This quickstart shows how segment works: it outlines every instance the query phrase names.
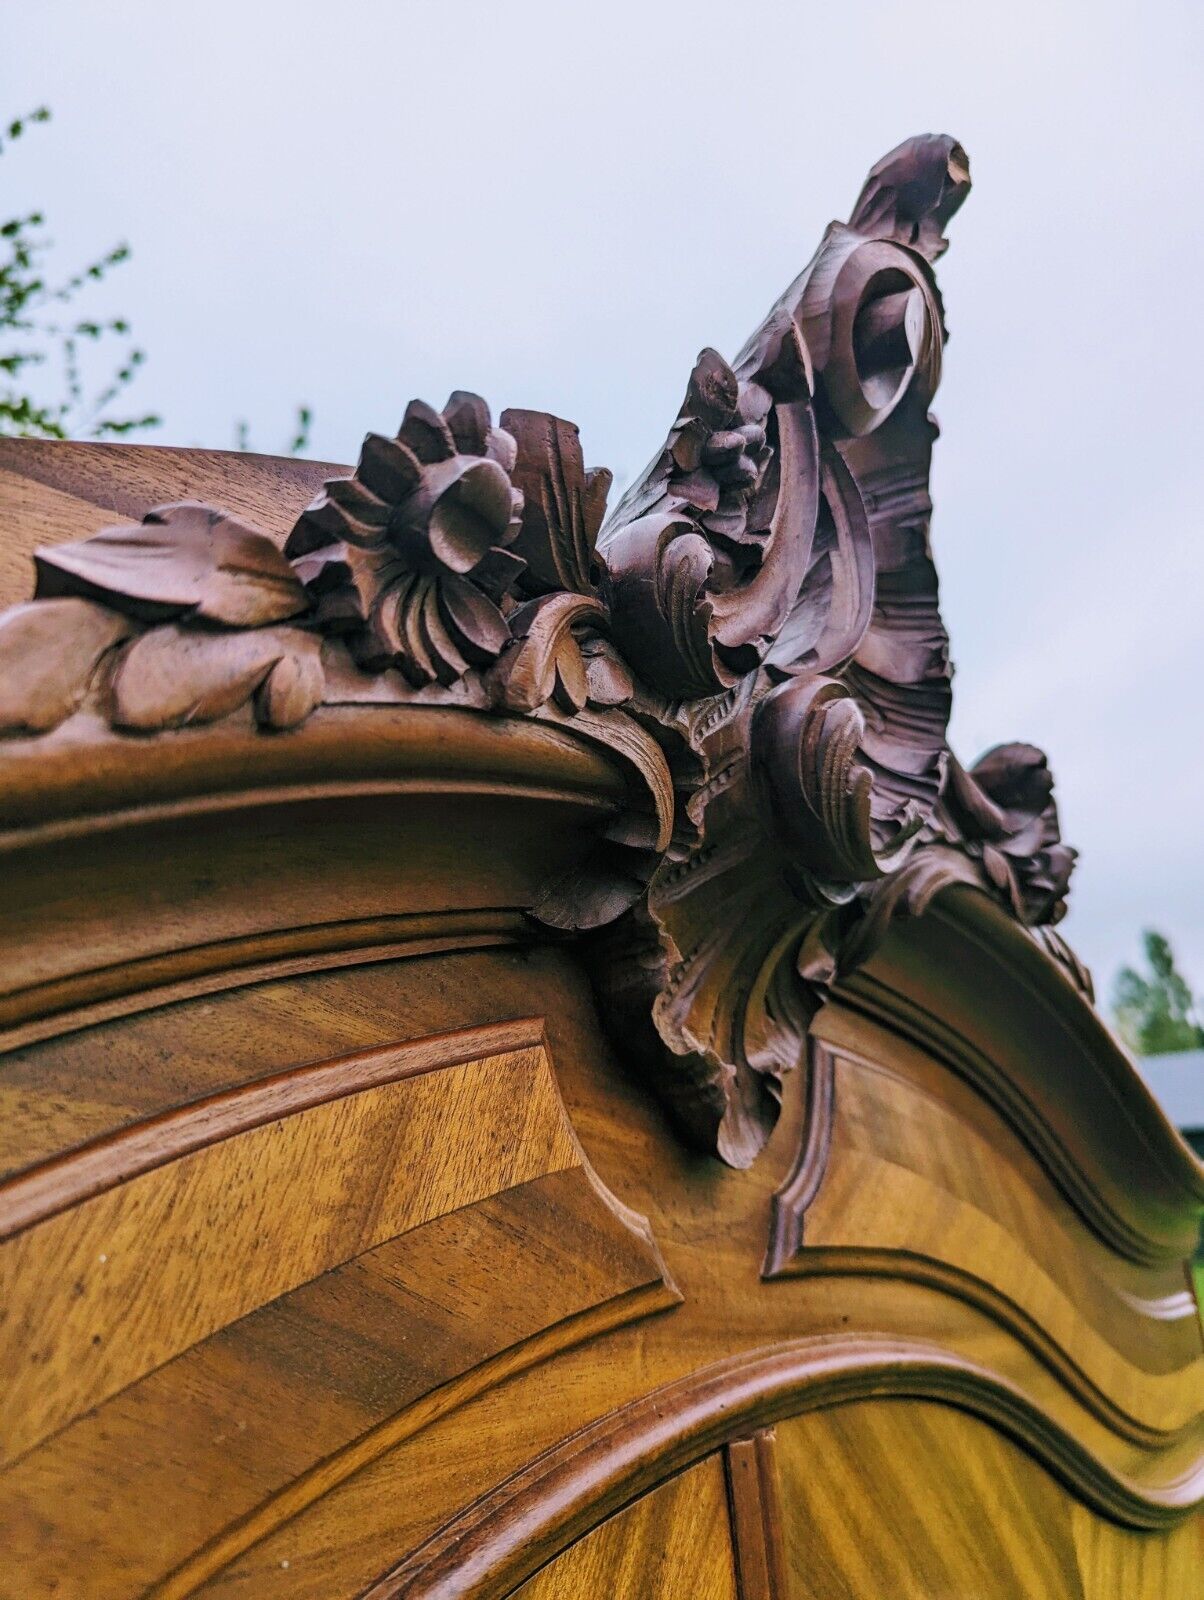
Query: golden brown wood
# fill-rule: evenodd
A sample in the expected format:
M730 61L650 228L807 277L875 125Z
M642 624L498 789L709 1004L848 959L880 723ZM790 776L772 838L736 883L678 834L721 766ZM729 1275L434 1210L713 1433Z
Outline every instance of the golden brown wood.
M1081 1225L1027 1151L1004 1133L978 1100L924 1057L863 1027L860 1042L878 1061L813 1046L808 1139L797 1170L780 1197L767 1271L874 1275L927 1281L982 1306L1012 1329L1112 1426L1146 1443L1189 1425L1204 1409L1198 1310L1178 1271L1127 1271ZM785 1242L801 1228L801 1246L789 1253Z
M1204 1587L1204 1338L1184 1270L1204 1209L1204 1170L1170 1128L1090 1006L1090 980L1054 932L1070 871L1043 755L1012 743L963 769L948 749L949 665L928 538L932 401L945 339L933 268L969 181L962 147L931 135L892 151L734 363L704 351L661 455L612 512L571 423L456 393L441 410L413 401L395 435L368 434L354 470L191 452L0 442L0 561L37 548L37 596L0 616L0 1598L22 1600L494 1600L506 1594L815 1596L1184 1596Z
M248 1542L316 1501L359 1468L482 1390L580 1340L671 1306L676 1298L654 1251L599 1194L580 1166L508 1189L408 1231L308 1283L222 1330L69 1425L6 1475L5 1556L34 1593L71 1585L83 1565L98 1562L133 1593L141 1584L170 1572L158 1593L181 1596ZM182 1466L171 1488L171 1515L147 1527L140 1508L164 1495L164 1459ZM116 1475L123 1493L116 1507L96 1487Z
M710 1458L648 1495L595 1530L514 1592L516 1600L657 1600L746 1600L746 1592L736 1586L727 1521L723 1473L717 1458Z
M1040 1596L1042 1600L1166 1600L1195 1593L1204 1569L1204 1521L1197 1518L1161 1540L1122 1530L1086 1512L1011 1444L953 1409L914 1402L878 1401L843 1407L780 1425L777 1431L785 1510L787 1561L795 1600L865 1600L886 1594L901 1600L1014 1600L1018 1596Z
M0 1343L0 1363L9 1375L1 1414L6 1460L12 1461L65 1422L209 1334L336 1265L446 1211L577 1162L542 1051L529 1049L386 1083L303 1108L168 1162L30 1228L0 1245L5 1321Z

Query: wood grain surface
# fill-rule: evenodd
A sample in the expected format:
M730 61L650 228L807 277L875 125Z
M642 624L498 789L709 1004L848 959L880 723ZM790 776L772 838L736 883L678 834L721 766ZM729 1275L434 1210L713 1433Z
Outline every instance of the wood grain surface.
M593 1531L514 1592L516 1600L682 1600L759 1600L755 1592L737 1587L727 1515L723 1469L718 1457L711 1457L647 1495Z
M796 1209L802 1186L815 1189L787 1231L777 1217L767 1268L769 1272L872 1274L928 1280L990 1308L1114 1425L1146 1443L1190 1425L1204 1409L1198 1310L1178 1271L1134 1268L1117 1260L1068 1208L1030 1153L1000 1127L980 1100L918 1053L893 1045L887 1053L868 1026L863 1032L862 1051L880 1049L879 1062L814 1045L809 1071L825 1085L815 1092L807 1142L797 1168L775 1204ZM780 1246L801 1227L801 1246L788 1256Z
M247 520L283 545L289 527L326 479L344 469L327 463L232 452L0 438L0 521L6 533L0 544L0 608L28 599L32 591L32 554L38 546L84 538L113 522L139 519L155 505L185 499L214 501Z
M576 1163L577 1157L544 1058L535 1048L409 1077L311 1106L166 1162L0 1243L5 1321L0 1340L0 1364L8 1375L1 1415L6 1461L12 1461L66 1422L218 1329L339 1264L451 1209Z
M604 1046L583 972L566 953L538 947L457 952L302 973L183 1000L32 1046L3 1058L31 1137L42 1124L46 1149L96 1151L150 1120L179 1128L187 1107L331 1062L394 1047L400 1017L412 1039L541 1013L572 1127L608 1188L647 1215L664 1253L664 1270L626 1223L612 1245L586 1188L540 1195L539 1184L569 1182L576 1168L542 1180L503 1195L415 1229L212 1334L63 1428L0 1476L0 1494L29 1599L58 1593L87 1570L99 1595L355 1596L481 1497L582 1427L606 1425L617 1409L716 1368L711 1431L675 1456L691 1425L680 1401L649 1401L663 1431L648 1460L584 1471L580 1505L559 1535L539 1534L543 1509L515 1535L544 1561L675 1470L798 1409L808 1388L776 1393L760 1365L736 1393L722 1365L736 1353L788 1349L804 1329L822 1363L859 1329L889 1330L891 1356L859 1345L867 1389L904 1381L910 1394L948 1390L1007 1428L1024 1405L1027 1447L1074 1480L1088 1528L1102 1513L1161 1522L1191 1500L1202 1451L1197 1429L1152 1448L1117 1434L989 1310L904 1278L759 1277L772 1195L796 1164L805 1107L797 1078L764 1164L739 1174L681 1149L654 1102ZM1155 1300L1167 1283L1167 1269L1115 1259L1124 1291ZM1083 1258L1098 1264L1074 1211L1063 1198L1056 1222ZM426 1335L435 1283L452 1312L434 1347ZM461 1225L477 1243L462 1256L447 1235L427 1232ZM943 1114L965 1115L964 1087L951 1082ZM896 1072L915 1065L904 1046L879 1058ZM364 1295L381 1309L377 1333L364 1321ZM150 1495L167 1513L149 1524L140 1509ZM673 1301L668 1279L685 1297L667 1317L647 1315ZM414 1378L403 1349L424 1352ZM398 1252L408 1238L417 1253L405 1268Z
M878 1401L843 1407L778 1425L777 1452L785 1508L786 1556L793 1600L860 1600L889 1595L894 1600L1015 1600L1020 1596L1043 1600L1185 1600L1197 1592L1204 1567L1204 1525L1198 1520L1155 1542L1091 1516L1006 1439L953 1409L914 1402Z
M607 517L608 472L590 468L572 423L455 391L442 409L411 400L396 434L369 433L354 469L209 452L0 440L0 601L34 599L0 613L0 1600L496 1600L505 1595L720 1600L1011 1600L1182 1600L1204 1591L1204 1329L1185 1272L1204 1213L1204 1168L1173 1130L1090 1004L1090 979L1057 934L1072 869L1043 752L1012 741L965 768L947 744L951 668L929 541L931 415L946 333L934 269L970 181L964 148L927 134L892 150L733 363L705 348L660 453Z
M482 1389L612 1326L669 1308L676 1298L655 1252L598 1193L585 1171L576 1166L518 1185L410 1230L243 1317L74 1421L3 1476L4 1571L21 1574L29 1594L71 1589L83 1567L100 1567L108 1594L135 1594L154 1579L160 1596L183 1595L255 1536L320 1499L334 1485ZM143 1507L165 1493L164 1464L171 1462L170 1516L147 1526Z

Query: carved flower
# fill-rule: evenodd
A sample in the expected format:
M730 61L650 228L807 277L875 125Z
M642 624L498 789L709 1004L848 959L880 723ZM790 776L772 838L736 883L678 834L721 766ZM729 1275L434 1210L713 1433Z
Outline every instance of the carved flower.
M772 452L767 442L766 421L772 404L770 394L758 384L741 384L731 366L712 348L702 351L690 378L687 394L667 446L671 462L668 492L695 513L702 526L721 543L742 543L749 534L749 498L759 483ZM763 541L766 530L758 528L751 536Z
M725 554L736 571L730 581L759 566L776 498L776 484L767 483L767 470L775 454L769 432L773 405L809 397L811 380L808 358L791 318L773 313L752 338L734 367L712 348L703 349L690 376L685 397L661 456L616 510L616 524L655 510L684 510ZM725 587L720 574L715 573L711 587Z
M1066 911L1065 897L1077 852L1062 843L1051 775L1044 752L1028 744L1014 743L993 747L968 772L954 759L950 760L948 782L937 821L939 832L980 860L984 874L1019 919L1030 926L1057 923Z
M484 400L457 390L440 414L421 401L411 401L396 439L368 433L353 477L333 480L298 519L285 550L315 604L319 630L344 635L359 666L373 672L396 666L412 685L451 684L470 668L488 666L509 641L503 604L525 562L507 548L518 536L523 497L510 481L516 453L513 437L492 425Z

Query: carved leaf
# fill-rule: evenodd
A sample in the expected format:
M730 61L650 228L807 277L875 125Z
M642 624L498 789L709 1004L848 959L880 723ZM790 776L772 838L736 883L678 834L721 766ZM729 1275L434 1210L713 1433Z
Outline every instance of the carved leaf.
M84 599L65 598L17 605L0 615L0 734L46 732L58 725L80 706L104 655L129 635L133 626L127 618Z
M259 629L242 632L215 632L168 624L146 633L123 652L112 680L112 721L116 727L145 732L215 721L242 707L260 690L255 711L261 726L279 728L298 725L320 701L324 682L318 638L292 628Z
M41 549L36 554L39 598L71 594L97 599L125 614L151 622L191 614L208 621L246 627L275 623L302 613L308 604L304 589L283 555L270 539L220 511L199 502L185 501L154 508L140 524L107 528L83 541Z
M571 726L578 735L594 740L612 756L619 756L634 778L630 805L601 836L591 857L546 887L530 914L543 925L565 931L580 931L603 927L617 919L643 895L672 837L674 814L674 789L669 767L659 743L634 718L617 709L586 708L572 715ZM533 713L543 721L568 721L552 700Z
M512 478L523 494L522 526L514 549L526 560L528 569L520 585L529 594L562 590L590 594L597 587L594 552L612 476L605 468L586 472L577 426L545 413L511 409L502 413L501 425L514 439L518 450Z
M585 662L574 629L588 623L605 626L607 614L600 602L586 595L549 594L518 608L509 621L515 639L497 664L496 679L506 708L521 711L532 711L554 697L561 709L571 713L585 706L589 689Z

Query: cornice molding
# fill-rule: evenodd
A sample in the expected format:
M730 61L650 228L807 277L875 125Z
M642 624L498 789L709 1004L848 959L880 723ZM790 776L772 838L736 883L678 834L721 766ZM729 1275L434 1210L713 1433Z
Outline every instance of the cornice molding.
M353 473L330 478L281 543L234 514L196 500L177 501L83 539L38 550L35 598L0 615L0 768L42 742L136 745L239 729L240 738L295 739L320 706L352 707L368 723L382 707L447 708L548 723L599 747L630 774L631 803L604 822L587 871L561 878L527 911L543 927L596 938L593 966L604 1013L693 1142L740 1167L755 1159L776 1121L783 1075L800 1065L808 1024L833 984L868 957L896 914L920 912L949 883L973 884L1031 927L1060 917L1074 854L1061 844L1045 757L1028 745L1001 745L968 770L947 749L951 670L928 534L932 415L946 332L933 265L945 248L944 228L969 192L968 159L953 139L926 135L903 144L873 169L848 223L831 223L815 256L731 362L702 351L663 449L607 517L608 472L586 469L576 427L542 412L504 411L496 424L480 397L457 391L441 411L414 400L395 437L369 433Z

